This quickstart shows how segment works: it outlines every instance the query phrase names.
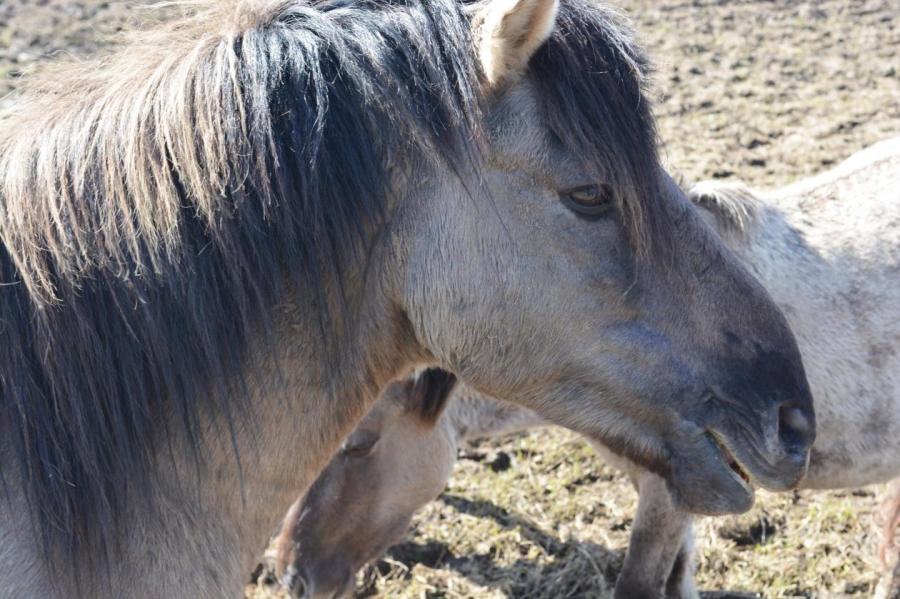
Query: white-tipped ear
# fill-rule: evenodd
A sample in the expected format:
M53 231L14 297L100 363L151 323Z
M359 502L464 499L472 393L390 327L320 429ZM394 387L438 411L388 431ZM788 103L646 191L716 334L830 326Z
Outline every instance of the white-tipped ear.
M520 76L525 70L530 59L535 52L551 35L555 26L559 0L490 0L482 10L480 17L479 46L479 56L483 70L489 84L494 87Z

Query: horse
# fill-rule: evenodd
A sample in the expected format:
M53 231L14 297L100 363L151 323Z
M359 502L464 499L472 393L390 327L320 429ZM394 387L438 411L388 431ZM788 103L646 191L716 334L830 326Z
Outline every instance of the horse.
M403 538L416 511L439 496L446 486L461 447L466 441L522 431L550 424L529 409L481 395L458 383L455 375L439 369L429 369L403 381L391 383L308 490L289 508L265 558L265 573L295 597L306 599L349 597L358 570L378 557Z
M552 425L532 410L501 400L490 398L456 382L454 375L434 368L407 379L389 386L310 487L289 509L272 541L264 561L265 579L279 584L296 599L341 598L349 595L358 570L375 560L403 538L416 511L443 493L461 447L468 442ZM672 510L663 479L618 458L596 440L585 438L597 452L629 474L642 497L635 523L635 543L642 523L665 500L663 509ZM673 568L671 563L663 573L647 569L657 563L633 559L626 563L616 587L617 597L657 597L659 592L647 589L653 580L667 577ZM696 595L691 577L671 577L668 592L671 596L687 597ZM684 520L675 518L672 525L684 531ZM679 558L691 559L688 547ZM665 522L654 522L654 526L666 526Z
M813 446L809 475L799 486L820 489L857 486L886 481L900 475L900 320L900 288L894 275L900 267L900 137L863 150L832 171L770 194L759 194L740 184L707 181L693 186L688 195L725 242L768 288L785 313L798 339L814 393L819 432ZM289 590L298 576L314 581L323 594L347 588L359 568L376 558L404 535L413 513L442 492L457 457L457 448L466 441L550 424L534 412L520 406L484 396L462 385L455 389L429 373L389 388L305 495L296 501L275 541L273 569ZM617 597L698 597L691 570L691 515L675 508L662 478L614 454L597 439L586 438L596 451L629 475L641 495L626 557L614 591ZM895 561L894 533L900 522L900 479L895 481L881 511L884 525L881 561L890 569ZM893 588L890 575L881 586Z
M109 55L50 68L24 85L0 113L0 427L0 595L18 597L235 597L278 517L312 481L388 382L422 366L439 366L490 396L512 397L549 420L595 438L666 479L679 507L704 514L748 510L755 493L746 476L771 489L791 489L804 475L816 429L812 400L795 337L767 292L718 240L660 164L652 110L645 91L649 63L624 21L608 8L582 0L491 0L475 4L446 0L196 0L180 17L138 33Z

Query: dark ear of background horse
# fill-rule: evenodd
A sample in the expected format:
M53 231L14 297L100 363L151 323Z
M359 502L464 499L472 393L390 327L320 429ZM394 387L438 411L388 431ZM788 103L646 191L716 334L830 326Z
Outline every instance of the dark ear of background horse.
M437 422L447 404L450 395L457 385L458 380L455 374L439 368L430 368L417 375L411 385L410 393L406 396L411 403L410 408L416 412L425 424L432 426Z

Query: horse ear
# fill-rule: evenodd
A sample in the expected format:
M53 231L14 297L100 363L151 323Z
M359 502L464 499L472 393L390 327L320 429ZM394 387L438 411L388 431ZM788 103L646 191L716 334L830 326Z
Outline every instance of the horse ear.
M531 57L553 32L556 22L559 0L491 0L482 10L476 22L480 21L479 44L479 58L488 83L492 88L522 75Z
M409 397L413 411L420 417L425 424L432 426L437 422L446 406L450 396L457 383L457 378L453 373L437 368L429 368L417 374L410 390Z

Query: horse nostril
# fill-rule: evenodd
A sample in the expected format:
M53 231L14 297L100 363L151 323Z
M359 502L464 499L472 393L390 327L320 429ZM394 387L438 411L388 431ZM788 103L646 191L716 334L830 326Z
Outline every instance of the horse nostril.
M811 442L814 432L814 427L811 418L798 407L786 405L779 408L779 436L782 443L790 449L794 450L803 449Z
M283 584L287 589L293 599L306 599L311 596L311 589L301 574L291 566L285 573L283 580Z
M307 599L311 596L308 592L308 588L305 582L301 578L297 578L291 588L291 592L292 596L296 599Z

